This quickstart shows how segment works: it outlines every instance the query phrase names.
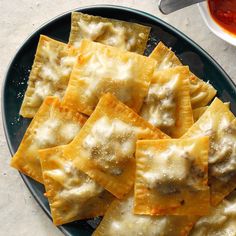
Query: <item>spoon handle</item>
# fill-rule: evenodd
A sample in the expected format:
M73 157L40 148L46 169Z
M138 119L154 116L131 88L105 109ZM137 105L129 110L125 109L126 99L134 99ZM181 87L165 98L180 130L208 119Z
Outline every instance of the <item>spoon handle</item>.
M206 0L159 0L159 4L158 4L160 11L164 14L168 14L183 8L200 2L204 1Z

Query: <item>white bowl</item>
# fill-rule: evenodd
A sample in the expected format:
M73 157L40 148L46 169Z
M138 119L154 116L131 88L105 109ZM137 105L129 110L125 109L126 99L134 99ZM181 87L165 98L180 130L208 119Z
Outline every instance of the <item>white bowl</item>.
M212 19L210 11L208 5L207 1L203 2L198 4L198 5L201 15L209 29L216 35L225 41L235 46L236 46L236 34L235 36L232 34L228 32L221 27Z

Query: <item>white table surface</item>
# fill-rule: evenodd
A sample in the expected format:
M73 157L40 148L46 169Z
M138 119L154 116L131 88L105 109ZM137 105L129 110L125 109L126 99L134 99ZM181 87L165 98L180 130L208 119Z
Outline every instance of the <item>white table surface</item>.
M199 13L197 6L193 6L167 16L163 16L159 11L157 7L157 0L42 0L38 1L26 0L0 0L0 78L2 82L4 78L5 71L10 60L27 36L45 22L62 13L75 8L88 5L101 4L110 4L126 6L142 10L157 16L171 24L183 32L205 49L225 70L236 83L236 48L221 40L211 33L204 23ZM52 236L57 235L63 235L51 222L35 201L24 184L17 171L9 167L10 154L5 139L1 123L0 130L0 224L0 235L19 236L41 236L48 235Z

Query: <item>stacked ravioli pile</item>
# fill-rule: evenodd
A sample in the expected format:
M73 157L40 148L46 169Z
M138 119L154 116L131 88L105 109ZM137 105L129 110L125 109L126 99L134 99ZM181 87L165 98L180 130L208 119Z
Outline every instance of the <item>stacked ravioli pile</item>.
M93 235L189 235L205 235L210 229L214 236L214 217L236 202L234 193L224 200L236 187L236 120L229 108L229 104L225 104L217 98L213 99L217 91L209 84L200 79L189 70L188 66L184 66L172 51L160 42L148 57L141 55L145 50L151 28L146 26L88 15L76 12L72 16L72 24L69 43L66 44L41 35L20 113L23 117L33 118L16 153L11 162L12 166L37 181L45 185L45 195L49 201L53 222L57 225L105 215ZM235 211L225 218L225 230L229 229L232 216L236 217Z

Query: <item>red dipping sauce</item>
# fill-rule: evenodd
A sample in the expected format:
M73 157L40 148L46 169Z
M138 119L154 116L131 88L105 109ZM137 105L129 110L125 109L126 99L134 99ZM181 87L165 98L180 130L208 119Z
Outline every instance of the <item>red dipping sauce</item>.
M208 0L208 3L211 15L214 20L222 27L229 32L235 35L236 35L236 0Z

